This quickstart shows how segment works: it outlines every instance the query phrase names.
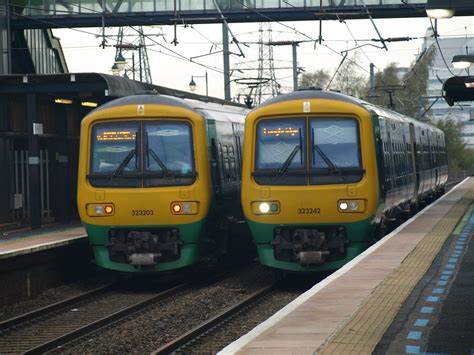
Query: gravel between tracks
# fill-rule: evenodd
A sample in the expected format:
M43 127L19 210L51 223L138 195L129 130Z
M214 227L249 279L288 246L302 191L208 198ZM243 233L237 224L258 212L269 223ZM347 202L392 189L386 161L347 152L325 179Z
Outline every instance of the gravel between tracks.
M82 293L86 292L104 285L114 279L114 276L109 273L98 271L93 277L81 280L47 290L41 294L31 299L23 301L13 304L0 307L0 322L35 310L69 298L77 296Z
M253 264L242 269L237 276L227 278L222 281L211 284L197 285L192 289L178 295L174 299L165 301L142 312L138 315L131 317L127 320L96 332L56 351L61 354L94 353L123 353L140 354L149 353L157 349L161 346L190 330L204 321L216 315L230 306L273 281L273 276L271 271L259 265Z
M301 294L305 290L277 290L260 303L256 307L241 313L227 322L225 326L219 327L216 331L211 330L209 334L197 340L182 350L178 350L175 354L215 354L226 346L239 338L267 319Z

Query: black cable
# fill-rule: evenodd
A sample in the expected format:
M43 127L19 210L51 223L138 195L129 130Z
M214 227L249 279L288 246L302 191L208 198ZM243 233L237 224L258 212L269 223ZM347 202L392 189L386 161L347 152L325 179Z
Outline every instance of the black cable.
M433 36L435 40L441 56L446 67L451 74L452 75L456 77L459 75L454 74L449 67L446 61L440 45L437 37L438 37L437 31L436 30L433 25L432 19L430 18L429 18L432 30L433 30Z

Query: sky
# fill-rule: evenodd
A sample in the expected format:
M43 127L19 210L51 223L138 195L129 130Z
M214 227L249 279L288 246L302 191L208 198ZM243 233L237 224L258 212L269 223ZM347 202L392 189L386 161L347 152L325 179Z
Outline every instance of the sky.
M272 41L309 41L300 43L297 50L297 65L309 73L324 68L331 74L335 72L342 58L341 52L367 43L371 43L349 53L356 56L360 74L368 76L370 63L374 63L376 70L381 70L392 62L396 63L400 66L409 66L415 59L420 50L430 22L428 18L413 18L409 19L374 19L382 38L405 37L415 38L409 41L387 43L388 51L377 48L371 45L381 46L379 42L369 41L379 37L370 20L324 21L322 31L323 44L315 43L319 36L319 21L312 21L272 23ZM146 45L153 84L188 91L192 75L197 85L196 93L204 95L206 88L204 77L207 71L209 96L224 98L224 90L222 44L222 24L210 24L209 25L177 26L177 45L170 44L174 38L174 28L170 26L160 26L144 27L144 32L147 36ZM107 44L105 48L100 47L102 28L82 28L80 29L57 29L53 31L54 35L60 38L70 72L97 72L111 74L111 67L114 63L117 28L106 28ZM259 23L229 24L232 32L240 43L244 56L230 55L230 69L256 69L258 65L259 39ZM292 69L292 46L273 46L273 53L276 78L286 92L291 91L293 86ZM474 17L455 17L450 19L438 20L438 31L441 37L454 36L474 36ZM249 70L238 71L234 70L231 79L231 96L248 91L247 86L238 84L233 80L244 77L255 77L258 72ZM136 41L135 31L130 29L124 41ZM241 52L235 44L230 44L230 51L237 54ZM131 61L131 51L126 60Z

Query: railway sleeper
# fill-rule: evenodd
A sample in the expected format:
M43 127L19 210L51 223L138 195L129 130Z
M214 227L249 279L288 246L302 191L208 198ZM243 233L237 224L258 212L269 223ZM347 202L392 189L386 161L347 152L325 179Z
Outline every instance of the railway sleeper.
M335 225L334 227L304 228L295 227L289 228L275 228L274 233L274 238L271 244L273 245L275 258L279 260L291 262L296 262L303 265L314 265L321 264L328 261L332 261L344 259L347 255L347 247L350 242L347 237L346 228Z
M179 230L175 228L169 228L167 229L139 230L114 229L109 232L109 242L105 245L109 250L109 254L111 261L122 263L126 263L137 267L157 264L159 262L168 262L180 259L182 241L180 239Z

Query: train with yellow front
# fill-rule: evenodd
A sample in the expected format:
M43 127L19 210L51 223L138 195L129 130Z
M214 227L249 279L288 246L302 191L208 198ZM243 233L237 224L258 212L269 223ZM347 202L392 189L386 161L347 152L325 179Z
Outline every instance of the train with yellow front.
M244 119L248 110L243 106L230 103L224 104L184 99L170 96L145 94L125 97L111 101L95 109L82 120L81 127L78 181L78 209L92 246L97 266L124 272L158 272L176 269L195 264L204 258L216 258L225 253L231 244L229 240L236 224L244 219L239 201Z
M244 158L242 172L242 206L256 245L261 263L276 269L292 271L313 271L337 269L359 254L384 234L387 225L414 213L423 205L433 200L444 192L448 174L446 147L443 132L435 127L381 107L338 93L311 88L276 97L258 106L248 114L245 124Z

